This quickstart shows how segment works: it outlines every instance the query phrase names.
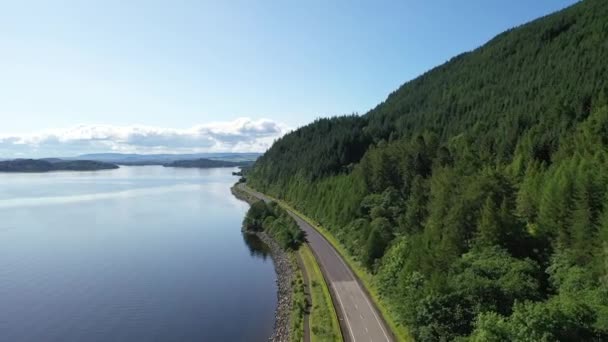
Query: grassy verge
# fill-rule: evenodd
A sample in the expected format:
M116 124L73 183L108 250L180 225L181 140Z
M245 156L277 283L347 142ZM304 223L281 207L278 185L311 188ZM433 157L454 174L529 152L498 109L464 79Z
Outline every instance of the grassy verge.
M254 196L245 191L241 190L238 185L241 183L236 183L231 187L231 191L232 193L236 198L251 204L257 201L258 199Z
M307 308L307 301L305 291L305 285L303 279L302 273L297 264L295 252L289 252L289 257L292 263L294 271L294 276L292 280L292 304L290 318L290 338L292 342L300 342L304 340L304 318Z
M292 211L306 221L325 237L338 252L361 281L370 295L376 306L381 313L389 327L399 341L413 341L408 332L406 327L395 322L388 308L383 302L372 280L372 276L359 262L355 261L332 234L324 228L318 225L309 218L282 201L279 203L287 209Z
M366 289L391 330L399 341L413 341L408 332L406 327L397 323L392 317L388 308L381 298L373 282L372 275L358 262L352 258L352 257L332 234L314 221L285 202L267 195L267 196L281 205L282 207L295 213L312 226L334 247L357 276Z
M327 342L342 341L342 337L339 324L334 306L333 306L330 293L321 271L313 254L308 245L302 245L298 252L305 268L309 279L309 286L312 302L312 306L309 318L310 334L311 342Z

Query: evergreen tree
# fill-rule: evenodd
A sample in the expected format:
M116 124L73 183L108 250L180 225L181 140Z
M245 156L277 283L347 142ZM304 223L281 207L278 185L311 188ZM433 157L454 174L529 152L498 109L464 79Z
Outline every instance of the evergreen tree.
M608 25L608 1L586 0L559 12L505 32L478 49L465 53L403 85L367 114L320 119L280 138L255 164L246 179L252 187L285 200L323 225L352 255L372 270L370 277L379 297L399 326L406 325L416 340L447 340L472 336L472 340L608 340L608 172L608 108L605 95L608 88ZM262 226L274 226L277 219Z
M601 217L600 223L599 234L599 246L600 250L598 254L598 261L600 272L603 276L604 285L608 285L608 207L607 207Z
M596 231L592 217L593 213L589 201L588 194L585 188L582 187L577 189L575 196L575 201L574 208L571 219L572 239L572 252L576 261L580 265L584 265L589 262L595 249L594 250Z
M413 180L410 194L405 205L406 209L400 221L400 229L402 233L409 234L417 233L422 231L425 220L427 216L427 192L428 192L423 179L421 176L416 176Z
M495 204L491 196L488 196L482 209L478 225L478 231L476 239L476 243L482 246L487 246L498 245L502 240L502 224L501 219Z
M571 244L570 229L571 201L573 193L570 179L561 171L549 178L543 189L541 202L539 210L539 219L540 233L544 236L555 238L559 246L565 247Z
M527 221L532 223L536 221L538 213L540 184L542 180L540 168L538 162L531 162L527 168L520 187L517 198L517 210L519 215Z

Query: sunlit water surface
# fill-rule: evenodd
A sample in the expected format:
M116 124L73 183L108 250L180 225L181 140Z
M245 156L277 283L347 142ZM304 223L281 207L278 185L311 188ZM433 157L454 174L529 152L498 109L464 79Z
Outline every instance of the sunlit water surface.
M96 172L64 172L37 174L0 174L0 341L264 341L271 334L276 297L275 276L271 260L264 251L258 250L259 241L247 241L239 230L247 205L232 197L228 188L235 180L228 168L199 170L143 166Z

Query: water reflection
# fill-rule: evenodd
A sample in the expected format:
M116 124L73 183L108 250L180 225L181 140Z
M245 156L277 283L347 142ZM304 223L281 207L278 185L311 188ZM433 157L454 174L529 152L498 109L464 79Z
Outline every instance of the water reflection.
M0 174L0 338L0 342L59 341L63 342L200 341L267 341L272 332L277 299L274 266L268 261L268 250L256 236L248 236L244 242L240 229L247 205L233 197L229 189L235 180L230 169L212 169L198 170L166 168L159 166L140 166L95 173L66 172L42 174Z
M270 249L257 235L243 232L243 237L244 241L248 248L252 257L258 257L265 260L270 256Z

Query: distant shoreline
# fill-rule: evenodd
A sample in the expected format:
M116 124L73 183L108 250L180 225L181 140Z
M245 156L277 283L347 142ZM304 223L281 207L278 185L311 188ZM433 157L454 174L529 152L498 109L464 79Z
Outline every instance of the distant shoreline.
M95 171L119 169L118 165L111 163L88 160L68 160L70 161L51 159L47 160L41 159L13 159L15 160L0 161L0 173L43 173L65 171L77 171L81 172L86 171Z
M233 161L215 160L203 158L188 160L179 160L169 163L163 164L164 167L194 168L206 168L229 167L244 167L252 165L254 163L251 161L239 161L237 162Z
M65 171L94 171L118 169L121 166L156 166L180 168L205 169L212 168L233 168L237 167L244 168L250 167L254 162L253 160L234 161L209 159L205 158L178 160L169 162L155 161L150 160L146 161L104 161L84 159L78 160L54 158L45 158L43 159L22 159L0 160L0 173L41 173Z

